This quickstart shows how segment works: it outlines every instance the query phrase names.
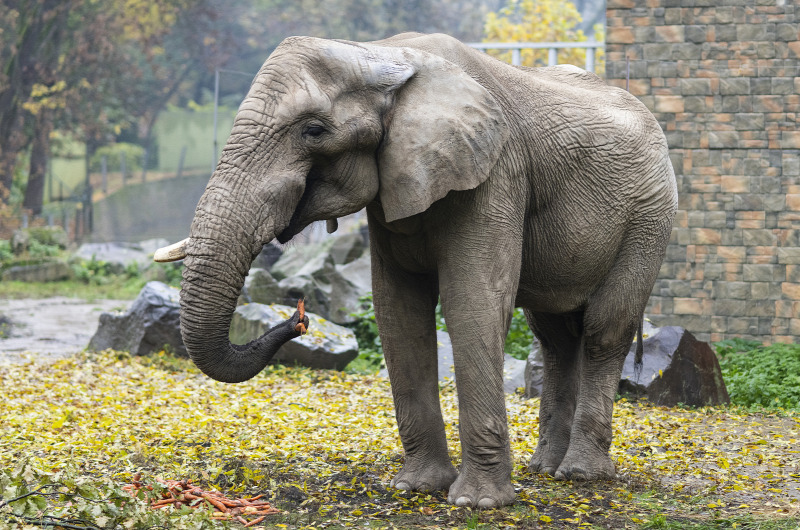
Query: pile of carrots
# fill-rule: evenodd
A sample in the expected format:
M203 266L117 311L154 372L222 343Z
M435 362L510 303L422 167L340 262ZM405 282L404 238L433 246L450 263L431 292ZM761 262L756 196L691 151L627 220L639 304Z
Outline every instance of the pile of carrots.
M158 480L167 489L162 494L160 499L151 502L151 508L160 509L172 506L179 508L186 506L193 508L210 505L216 510L212 514L212 519L219 520L235 520L247 527L251 527L263 521L267 515L281 513L277 509L271 506L269 502L260 499L263 495L235 499L231 499L218 492L202 490L199 486L192 485L191 480L174 480L164 481ZM152 486L147 486L141 482L141 476L138 472L133 477L132 483L121 488L135 497L141 488L152 490ZM256 518L248 520L251 516Z

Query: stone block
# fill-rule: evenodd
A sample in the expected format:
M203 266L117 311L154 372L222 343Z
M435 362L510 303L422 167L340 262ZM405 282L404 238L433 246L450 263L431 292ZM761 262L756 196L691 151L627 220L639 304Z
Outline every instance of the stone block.
M746 282L769 282L773 280L773 265L761 264L743 264L743 280Z
M697 298L679 298L675 297L673 301L673 313L680 315L699 315L703 314L703 309L702 300Z
M778 263L782 263L786 265L800 265L800 248L778 248Z
M707 97L703 96L685 96L683 99L685 112L701 113L710 112L710 104Z
M719 230L707 228L696 228L691 230L691 239L694 245L719 245L721 242L721 233Z
M773 94L780 95L789 95L794 93L795 89L795 79L791 77L771 77L771 90Z
M647 43L642 46L643 58L648 61L664 61L675 60L673 57L673 44L667 43Z
M719 303L725 299L728 301L744 300L749 298L750 292L750 287L748 282L738 281L729 281L725 282L718 282L715 287L714 296ZM718 311L714 314L725 314Z
M609 44L631 44L636 42L634 36L632 29L629 27L608 27L606 34L606 42Z
M792 300L800 300L800 283L794 283L784 282L781 286L781 290L784 296Z
M792 23L778 23L776 27L776 40L787 42L800 40L800 25Z
M763 113L740 113L735 116L734 126L738 130L763 130L765 127L765 117Z
M746 95L750 94L750 81L746 78L722 78L719 82L719 93L722 95Z
M777 237L772 230L764 229L744 229L742 232L744 246L774 246L777 242Z
M720 177L720 191L727 193L748 193L750 190L750 177L746 176L737 176L725 175Z
M656 42L660 42L679 43L684 42L685 27L681 25L659 25L655 27L655 38ZM702 42L706 42L704 38Z
M655 108L656 112L669 113L680 113L684 112L684 107L683 98L680 96L675 96L663 95L665 96L655 95Z
M736 26L732 25L713 25L714 29L715 39L716 42L727 43L736 41Z
M762 41L770 42L775 40L776 36L776 24L742 24L736 26L736 40L741 42Z
M740 139L738 131L710 131L708 134L708 148L720 148L731 149L739 147Z
M786 209L793 211L800 211L800 194L786 194L785 198L786 204Z

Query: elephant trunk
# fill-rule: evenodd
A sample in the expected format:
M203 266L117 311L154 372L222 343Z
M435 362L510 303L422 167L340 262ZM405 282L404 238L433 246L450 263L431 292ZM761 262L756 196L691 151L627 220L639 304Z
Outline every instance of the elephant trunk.
M308 319L297 312L288 320L276 326L260 337L244 345L233 345L229 339L230 326L241 289L253 259L261 249L263 243L274 238L275 218L266 223L247 217L245 193L231 194L210 184L198 205L189 238L185 244L185 267L180 298L181 309L180 320L182 338L192 360L207 376L222 382L235 383L251 379L264 368L283 344L301 335L299 323L308 324Z

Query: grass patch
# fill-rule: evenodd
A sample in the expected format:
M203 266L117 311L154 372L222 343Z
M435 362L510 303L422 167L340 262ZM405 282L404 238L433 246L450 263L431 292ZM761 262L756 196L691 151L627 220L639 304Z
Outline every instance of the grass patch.
M399 492L387 486L403 459L387 380L375 376L272 366L248 382L231 386L210 380L186 361L163 352L147 358L111 351L86 354L48 364L5 366L0 368L0 491L5 500L45 483L59 482L57 496L32 496L20 513L80 518L100 527L224 528L227 523L210 522L210 513L188 513L170 508L153 512L143 500L125 500L119 490L138 472L147 480L187 478L202 486L239 496L262 494L283 512L266 521L268 527L307 528L574 528L795 528L800 510L800 415L786 410L782 416L717 408L671 409L621 400L615 407L612 457L618 470L618 480L586 484L562 482L528 473L525 467L537 442L539 401L507 395L510 441L514 460L513 481L518 493L517 504L498 510L475 511L446 504L446 491L429 494ZM444 385L441 399L450 451L456 465L460 462L456 395L451 385ZM12 505L0 509L0 527L11 522Z
M0 283L0 298L13 299L38 299L59 296L84 299L90 301L97 299L109 299L130 300L135 299L147 281L142 278L128 278L119 276L111 279L105 284L88 284L79 280L70 280L44 283L34 282L4 281Z

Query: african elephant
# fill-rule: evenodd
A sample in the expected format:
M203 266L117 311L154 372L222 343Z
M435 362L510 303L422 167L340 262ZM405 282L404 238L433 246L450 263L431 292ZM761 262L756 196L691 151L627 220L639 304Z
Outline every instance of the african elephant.
M563 479L613 478L616 469L608 453L612 438L612 408L624 358L632 342L663 259L677 205L676 185L663 132L649 111L629 93L605 85L597 76L572 66L528 68L510 66L444 35L403 34L369 44L293 36L282 42L264 63L239 109L228 143L197 207L189 238L160 255L186 259L181 295L181 326L186 347L197 366L212 378L229 382L245 381L263 368L272 352L262 344L230 345L227 332L246 273L262 246L275 238L285 243L314 221L325 220L333 231L338 218L366 208L370 233L374 303L406 459L391 485L403 490L449 490L448 501L460 506L493 507L513 503L512 465L502 382L503 348L513 309L521 306L541 343L545 366L538 444L528 468ZM435 309L439 297L453 343L462 457L459 472L450 461L438 396ZM296 314L279 339L292 338Z

